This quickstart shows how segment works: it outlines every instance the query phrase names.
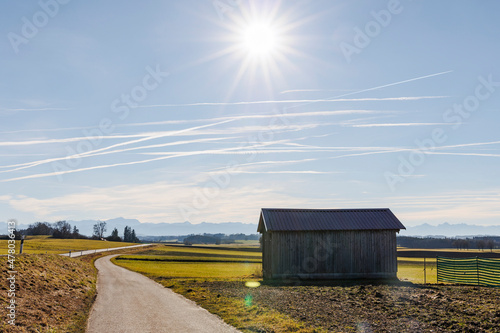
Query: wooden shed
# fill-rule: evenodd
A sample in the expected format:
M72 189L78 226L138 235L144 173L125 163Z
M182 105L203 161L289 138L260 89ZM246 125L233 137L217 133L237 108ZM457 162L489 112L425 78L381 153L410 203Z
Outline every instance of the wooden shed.
M262 233L262 253L263 275L265 279L280 279L287 278L310 279L388 278L395 278L397 274L397 252L396 233L405 228L392 212L388 209L261 209L258 232Z

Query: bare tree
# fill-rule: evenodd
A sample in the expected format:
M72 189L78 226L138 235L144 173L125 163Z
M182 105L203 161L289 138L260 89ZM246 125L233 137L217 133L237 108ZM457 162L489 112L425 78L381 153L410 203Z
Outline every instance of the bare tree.
M56 238L60 238L64 239L71 238L72 234L71 233L71 225L65 221L59 221L54 224L54 228L53 237Z
M479 240L476 242L477 248L481 250L481 251L485 251L484 250L486 246L486 242L485 241L481 239L482 240Z
M491 252L493 252L491 251L495 248L495 244L494 240L490 239L486 241L486 247L489 248Z
M106 231L106 222L102 221L98 221L93 227L93 236L99 239L102 239L104 234Z

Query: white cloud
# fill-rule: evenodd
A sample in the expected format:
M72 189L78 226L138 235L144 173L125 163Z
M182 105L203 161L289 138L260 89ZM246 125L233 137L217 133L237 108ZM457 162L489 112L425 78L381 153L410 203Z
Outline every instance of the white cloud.
M303 205L303 200L289 195L277 188L270 189L258 186L230 187L216 191L208 186L189 184L174 184L162 182L149 184L121 186L102 188L83 189L76 193L44 199L40 199L32 197L1 197L0 200L6 201L18 211L31 213L37 219L51 221L59 219L79 220L92 218L107 219L122 216L130 218L136 218L143 222L181 222L187 219L183 214L188 208L190 213L189 218L190 222L198 223L206 221L213 222L252 222L258 218L259 208L271 206L284 207L297 207Z

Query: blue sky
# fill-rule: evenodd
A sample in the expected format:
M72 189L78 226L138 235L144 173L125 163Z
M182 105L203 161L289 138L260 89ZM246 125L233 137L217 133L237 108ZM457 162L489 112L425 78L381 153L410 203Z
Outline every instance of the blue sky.
M147 222L257 222L260 207L309 208L347 208L390 207L407 227L425 223L436 224L444 222L492 225L500 222L500 136L498 132L500 96L498 1L233 1L110 1L44 0L38 1L5 1L0 4L0 166L0 220L16 219L22 223L60 220L107 219L121 216Z

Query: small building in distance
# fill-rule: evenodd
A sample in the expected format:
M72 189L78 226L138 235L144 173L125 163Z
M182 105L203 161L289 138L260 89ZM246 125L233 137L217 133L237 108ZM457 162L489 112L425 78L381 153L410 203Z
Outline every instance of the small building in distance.
M261 209L258 230L262 235L262 255L263 275L264 279L314 279L397 278L397 247L396 234L402 229L407 229L403 225L388 208L382 209Z

